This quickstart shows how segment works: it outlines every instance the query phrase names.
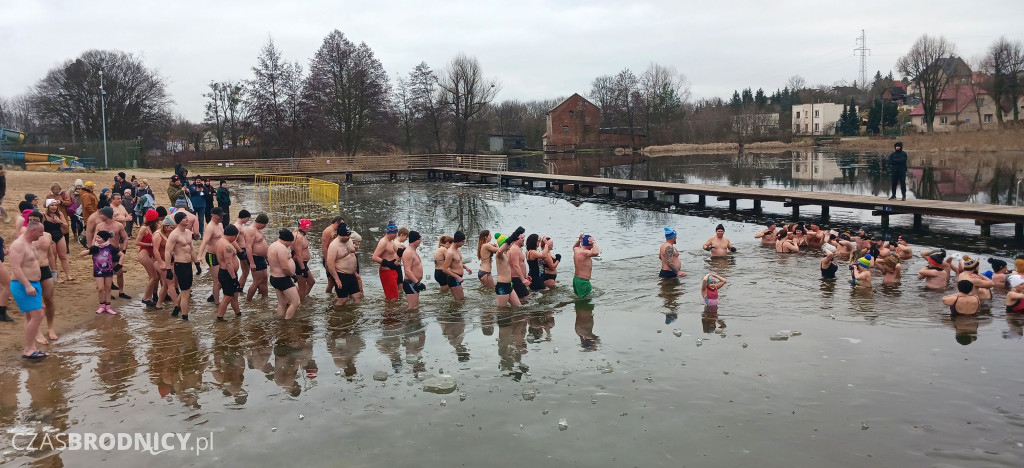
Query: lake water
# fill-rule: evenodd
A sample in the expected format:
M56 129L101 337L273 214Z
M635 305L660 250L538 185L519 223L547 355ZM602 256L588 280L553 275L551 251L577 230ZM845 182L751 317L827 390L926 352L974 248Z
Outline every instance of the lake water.
M415 183L345 185L342 190L343 214L364 237L360 260L367 297L365 304L334 309L324 291L325 276L316 257L310 263L319 283L295 320L286 323L273 316L274 299L243 304L244 317L216 324L212 306L203 302L185 324L163 312L126 307L121 317L95 317L84 330L63 337L53 356L40 363L10 363L0 371L0 426L6 429L0 462L16 466L213 466L412 466L1019 466L1024 456L1024 375L1020 371L1024 318L1004 314L1000 292L988 314L952 322L940 302L941 293L924 290L914 276L924 260L908 261L903 285L854 291L846 281L821 282L816 251L782 256L754 241L757 224L721 218L715 210L693 214L508 191L491 186ZM595 294L589 300L573 300L570 263L560 268L559 287L514 310L496 310L493 293L467 274L465 303L457 304L428 280L418 313L403 312L404 304L386 304L369 257L388 217L423 233L427 269L437 237L461 227L471 236L463 254L472 257L474 235L481 227L509 233L517 226L552 237L564 257L582 231L596 236L603 252L594 269ZM174 451L155 455L126 451L18 451L8 437L16 431L60 433L183 432L213 437L212 450L200 454ZM656 253L665 225L676 227L687 279L659 282ZM740 252L713 262L699 247L721 221ZM704 310L698 279L710 271L728 278L717 314ZM459 387L449 395L424 392L422 378L450 374ZM965 236L961 252L995 248ZM785 330L801 332L785 341L770 341L769 335ZM198 278L196 297L207 296L209 277ZM241 189L247 207L259 208L260 199ZM387 381L373 380L376 370L388 373Z

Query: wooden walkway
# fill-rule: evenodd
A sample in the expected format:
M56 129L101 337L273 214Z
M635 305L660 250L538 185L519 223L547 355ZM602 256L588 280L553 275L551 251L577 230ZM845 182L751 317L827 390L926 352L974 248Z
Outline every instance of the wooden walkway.
M972 219L980 227L982 236L990 236L992 224L1015 223L1015 238L1024 241L1024 207L915 199L906 201L892 200L881 197L835 193L746 187L705 185L532 173L450 168L432 168L427 175L442 178L461 178L493 183L500 181L502 185L522 185L555 189L562 192L595 195L602 192L611 197L646 198L655 201L670 197L676 205L681 195L698 195L698 206L705 206L707 197L715 197L720 201L729 201L730 211L737 211L737 200L753 200L754 212L761 212L761 201L781 202L792 209L794 219L798 218L801 206L818 206L821 210L821 218L828 219L830 207L836 207L868 210L880 217L883 228L887 228L891 215L913 215L915 230L923 229L922 216Z

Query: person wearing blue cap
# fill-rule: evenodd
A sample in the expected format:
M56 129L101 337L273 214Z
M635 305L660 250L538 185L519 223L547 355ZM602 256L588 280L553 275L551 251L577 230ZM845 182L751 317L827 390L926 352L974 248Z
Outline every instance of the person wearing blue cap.
M777 240L776 235L776 224L773 220L766 223L766 228L759 232L754 235L754 238L760 238L762 245L767 246L774 246Z
M397 225L394 220L389 220L386 226L386 235L380 239L372 257L372 261L380 264L379 274L382 286L387 300L397 299L399 296L399 276L398 272L402 267L400 264L401 260L398 254L398 249L400 245L396 241L399 230Z
M575 271L573 281L573 290L577 298L584 298L592 292L591 277L592 277L593 257L599 256L600 252L596 240L593 236L586 234L581 234L579 240L573 245Z
M661 261L661 270L658 277L665 279L685 277L686 273L681 270L681 263L678 254L678 252L674 246L677 241L677 234L675 230L667 226L664 228L665 240L659 249L659 258Z

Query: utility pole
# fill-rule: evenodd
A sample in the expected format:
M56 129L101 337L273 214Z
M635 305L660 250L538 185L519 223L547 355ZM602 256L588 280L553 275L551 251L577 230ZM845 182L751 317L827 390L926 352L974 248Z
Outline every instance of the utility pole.
M103 140L104 162L104 169L109 169L107 151L107 147L105 111L105 97L106 93L103 86L103 73L101 69L99 72L100 78L101 104L101 112L102 128Z
M870 49L866 48L866 35L863 29L861 35L856 40L859 45L860 46L854 49L854 53L860 55L859 80L861 87L866 89L868 87L867 80L867 71L866 58L870 53Z

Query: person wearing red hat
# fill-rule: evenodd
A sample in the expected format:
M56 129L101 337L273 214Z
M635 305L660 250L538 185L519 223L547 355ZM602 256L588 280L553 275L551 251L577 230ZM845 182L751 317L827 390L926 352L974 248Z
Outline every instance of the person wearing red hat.
M156 307L158 287L160 279L160 274L156 267L154 252L154 243L153 234L159 230L158 221L158 213L153 209L148 209L144 215L143 224L139 229L137 234L136 243L139 248L138 261L143 266L146 271L148 278L147 286L144 292L142 302L149 307Z
M925 279L925 288L936 290L946 290L949 284L950 274L952 267L952 257L947 257L945 251L940 249L921 251L921 256L927 260L928 264L918 272L918 279Z
M296 274L298 278L298 290L300 299L304 299L309 293L315 284L315 278L309 271L308 263L311 257L307 235L312 228L312 222L308 219L302 219L297 222L297 227L293 232L295 239L291 246Z

